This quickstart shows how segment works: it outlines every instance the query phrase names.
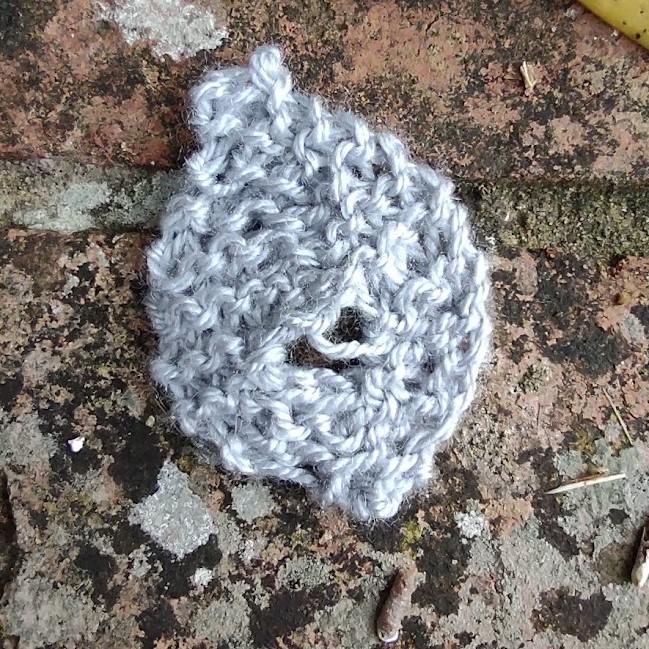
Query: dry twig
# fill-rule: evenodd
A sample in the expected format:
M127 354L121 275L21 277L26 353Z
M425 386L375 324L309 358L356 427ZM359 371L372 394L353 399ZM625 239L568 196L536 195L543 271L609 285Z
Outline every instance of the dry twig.
M538 81L535 77L531 66L525 60L520 67L520 72L522 76L524 83L526 92L528 93L532 92Z
M398 639L402 621L407 613L411 603L411 596L416 587L415 580L417 570L416 565L412 564L398 572L386 601L377 620L377 634L380 640L387 643L394 642Z
M632 446L633 444L633 440L623 419L619 410L613 401L610 395L605 387L603 389L604 394L606 397L627 439Z
M626 478L626 473L617 473L619 474L595 475L570 482L545 492L546 495L563 493L588 486L609 482Z

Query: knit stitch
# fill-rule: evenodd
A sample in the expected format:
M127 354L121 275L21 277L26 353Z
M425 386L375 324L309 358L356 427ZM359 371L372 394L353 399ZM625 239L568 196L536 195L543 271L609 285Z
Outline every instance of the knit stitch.
M171 200L161 225L161 236L148 251L150 286L147 307L160 344L151 372L170 397L174 415L186 435L203 448L213 451L222 467L241 474L278 478L301 484L322 504L337 504L361 520L393 517L405 497L432 478L434 453L452 434L475 394L477 376L490 347L489 274L485 256L473 246L465 208L453 197L454 185L427 166L413 162L404 144L391 134L373 132L361 118L325 108L319 98L296 92L278 48L266 46L255 51L248 67L214 70L192 91L193 123L199 146L186 163L186 188Z

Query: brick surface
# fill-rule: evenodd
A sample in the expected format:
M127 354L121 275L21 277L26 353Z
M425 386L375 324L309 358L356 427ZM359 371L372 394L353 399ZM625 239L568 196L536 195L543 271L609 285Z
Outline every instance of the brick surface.
M344 0L234 0L226 5L217 0L192 3L195 10L212 16L215 31L229 34L223 46L180 57L169 44L189 39L197 48L196 26L183 28L176 15L188 4L163 0L12 0L0 6L0 74L4 84L0 102L0 156L16 158L59 156L104 164L119 162L137 165L178 166L192 142L184 121L186 89L208 68L243 62L258 43L273 42L283 45L300 88L323 95L334 105L358 111L378 127L395 130L408 140L417 155L466 179L510 178L550 180L620 178L639 183L649 180L649 54L574 3L564 1L512 0L432 3L424 0L386 0L379 2ZM539 83L526 93L519 68L526 61Z

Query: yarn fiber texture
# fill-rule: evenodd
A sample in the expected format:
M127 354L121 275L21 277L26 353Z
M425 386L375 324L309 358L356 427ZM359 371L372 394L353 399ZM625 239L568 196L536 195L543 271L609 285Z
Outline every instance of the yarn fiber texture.
M361 520L393 517L404 499L433 477L435 451L449 439L475 395L478 373L490 349L489 274L486 257L474 246L464 206L453 197L454 185L428 166L414 162L403 143L390 133L375 133L356 115L328 110L319 98L295 91L279 49L267 45L254 52L248 66L211 71L191 93L193 127L199 145L186 163L186 187L171 200L161 222L161 236L147 252L150 288L146 306L160 343L151 374L167 393L182 431L228 470L245 475L278 478L303 485L319 503L337 505Z

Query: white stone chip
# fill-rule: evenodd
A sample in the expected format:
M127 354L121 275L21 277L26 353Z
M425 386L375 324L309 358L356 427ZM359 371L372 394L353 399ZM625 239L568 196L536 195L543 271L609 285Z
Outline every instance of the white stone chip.
M75 438L70 440L69 439L67 443L72 453L77 453L83 448L85 441L85 437L79 436Z
M214 577L214 570L209 569L204 567L201 567L196 569L195 573L192 575L191 580L193 586L194 586L198 593L202 593L206 586L211 582Z

